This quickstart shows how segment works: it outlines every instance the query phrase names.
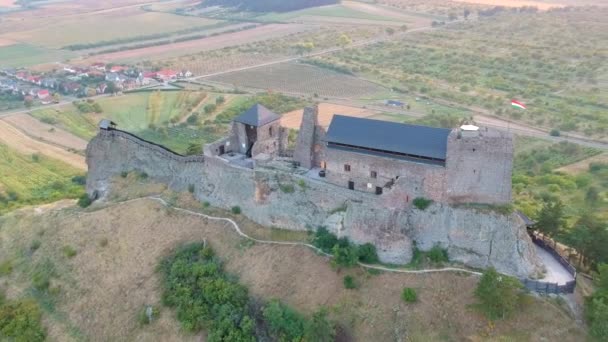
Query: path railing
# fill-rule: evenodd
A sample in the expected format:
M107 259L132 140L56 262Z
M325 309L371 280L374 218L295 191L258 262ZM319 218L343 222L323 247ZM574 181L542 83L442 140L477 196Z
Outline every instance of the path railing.
M568 294L574 292L576 285L577 272L575 267L572 265L555 250L551 244L534 234L530 234L533 243L544 249L550 254L573 276L574 280L570 281L563 285L559 285L558 283L545 282L536 280L524 279L520 279L526 288L531 291L546 294Z

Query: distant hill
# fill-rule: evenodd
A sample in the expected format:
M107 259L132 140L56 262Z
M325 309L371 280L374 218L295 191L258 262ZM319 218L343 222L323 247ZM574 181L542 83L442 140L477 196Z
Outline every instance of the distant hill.
M207 0L203 2L203 6L213 6L218 5L228 7L236 7L243 10L258 12L285 12L303 9L305 8L336 4L340 2L340 0Z

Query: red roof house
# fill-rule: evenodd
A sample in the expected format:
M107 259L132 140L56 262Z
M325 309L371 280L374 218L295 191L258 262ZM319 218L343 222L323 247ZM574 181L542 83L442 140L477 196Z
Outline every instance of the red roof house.
M163 80L164 81L172 80L177 78L178 72L168 69L164 69L157 72L157 77Z

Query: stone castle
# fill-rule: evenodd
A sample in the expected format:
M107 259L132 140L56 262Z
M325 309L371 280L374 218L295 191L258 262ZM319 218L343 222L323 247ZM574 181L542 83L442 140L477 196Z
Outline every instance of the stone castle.
M92 196L104 196L110 189L112 177L125 171L141 171L179 191L193 188L196 198L222 208L240 206L244 215L265 226L301 230L325 226L339 236L348 236L354 243L375 243L382 261L400 264L410 262L414 248L427 250L438 244L447 249L450 259L474 267L494 266L502 272L522 277L538 275L542 268L521 218L516 214L506 214L496 209L511 202L511 178L513 155L513 137L504 132L468 125L453 130L395 123L336 115L327 129L319 125L316 108L306 108L295 143L289 139L289 131L280 125L280 116L260 105L256 105L233 120L230 136L204 146L202 156L182 156L163 147L116 129L109 121L102 121L99 133L90 143L87 149L88 176L87 191ZM416 199L432 200L434 204L423 210L414 205Z

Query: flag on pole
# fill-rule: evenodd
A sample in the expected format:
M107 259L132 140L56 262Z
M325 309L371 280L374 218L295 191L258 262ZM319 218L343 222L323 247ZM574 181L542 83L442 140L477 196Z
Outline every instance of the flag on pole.
M511 101L512 107L522 109L527 109L525 105L522 103L516 100L513 100Z

